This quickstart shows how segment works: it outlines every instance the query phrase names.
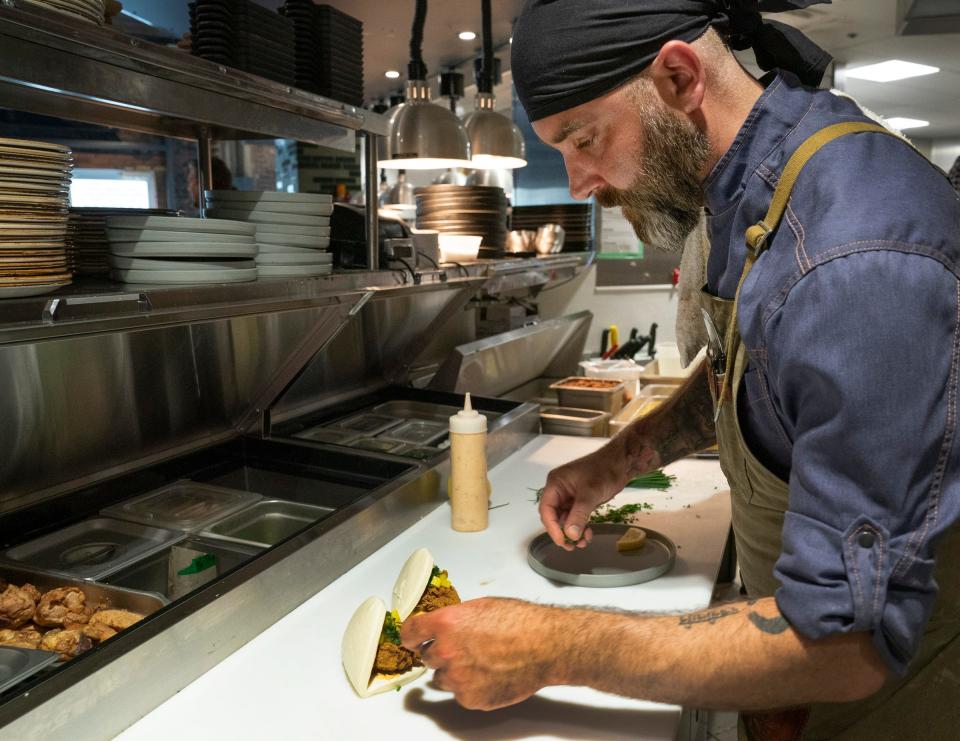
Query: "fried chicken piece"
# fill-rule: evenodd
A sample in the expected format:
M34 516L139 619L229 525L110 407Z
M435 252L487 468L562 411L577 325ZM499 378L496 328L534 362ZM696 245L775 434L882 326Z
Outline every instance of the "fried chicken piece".
M35 603L39 603L41 597L41 593L37 587L30 583L25 583L20 587L23 591L28 593Z
M108 609L95 612L89 619L88 624L92 626L105 626L117 631L123 630L143 619L143 615L130 611L119 609Z
M40 626L62 628L66 625L73 626L85 624L89 621L89 614L85 605L85 594L77 587L64 587L51 590L42 595L34 616L34 621Z
M54 629L43 635L40 645L41 650L59 653L62 660L68 660L88 650L92 647L91 639L78 630L70 630Z
M36 603L30 592L9 583L0 596L0 627L15 629L20 627L30 621L34 614Z
M0 630L0 645L22 648L37 649L41 643L42 635L32 624L30 627L18 631L9 629Z
M91 639L96 642L102 642L116 635L118 631L111 627L100 623L94 623L92 622L82 627L82 632Z
M423 665L419 656L400 645L395 644L389 641L384 641L379 644L373 668L372 677L381 674L390 675L403 673L414 667Z
M462 603L459 595L454 587L438 587L429 584L420 601L414 609L412 613L430 612L444 607Z

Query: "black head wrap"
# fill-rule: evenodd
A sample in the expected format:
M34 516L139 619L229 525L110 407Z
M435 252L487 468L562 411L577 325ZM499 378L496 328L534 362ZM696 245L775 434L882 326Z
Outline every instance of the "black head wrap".
M664 44L674 38L692 43L711 27L717 27L734 50L753 48L759 65L764 70L781 68L795 73L805 85L818 86L832 57L799 31L787 25L761 17L760 12L779 12L799 9L831 0L527 0L513 30L512 71L517 93L531 121L564 111L610 92L643 71L655 59Z

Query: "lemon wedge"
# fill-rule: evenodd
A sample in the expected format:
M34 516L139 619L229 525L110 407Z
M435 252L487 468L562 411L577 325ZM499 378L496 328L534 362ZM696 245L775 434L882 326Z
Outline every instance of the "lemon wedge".
M642 528L630 527L618 540L616 544L618 551L623 552L637 550L643 547L647 539L647 534Z

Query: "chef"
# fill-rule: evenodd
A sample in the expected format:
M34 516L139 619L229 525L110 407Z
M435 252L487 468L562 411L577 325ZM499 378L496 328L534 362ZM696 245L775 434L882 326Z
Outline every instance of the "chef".
M718 441L733 497L733 523L746 599L699 613L672 617L537 605L515 600L479 599L410 619L403 629L404 645L421 648L438 684L468 708L491 709L519 702L546 685L580 685L652 701L741 711L741 737L756 739L948 739L960 729L960 408L960 201L945 177L903 139L874 122L849 98L816 88L830 57L793 28L760 17L760 10L783 11L818 3L685 0L528 0L514 27L512 69L517 92L539 138L563 154L573 197L621 207L642 240L667 249L682 246L705 209L709 240L701 302L709 340L708 359L670 403L630 427L597 452L551 471L540 505L541 520L558 547L590 547L589 514L631 479ZM730 50L752 48L766 75L758 82L740 66Z

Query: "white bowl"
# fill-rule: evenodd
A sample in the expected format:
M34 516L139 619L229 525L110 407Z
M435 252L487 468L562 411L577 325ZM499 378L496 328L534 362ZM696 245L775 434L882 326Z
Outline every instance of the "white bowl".
M477 259L483 237L472 235L455 235L442 233L438 235L442 262L451 262L472 261Z

